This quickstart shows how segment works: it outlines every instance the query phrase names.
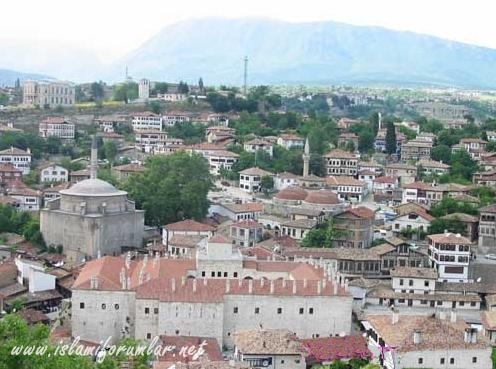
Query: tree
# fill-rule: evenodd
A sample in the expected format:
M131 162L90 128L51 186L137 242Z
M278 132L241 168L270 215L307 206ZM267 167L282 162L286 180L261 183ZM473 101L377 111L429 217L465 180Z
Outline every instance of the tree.
M122 101L126 103L128 103L133 100L137 99L139 95L138 92L138 84L134 82L127 82L118 85L115 87L113 99L116 101Z
M465 150L459 150L452 154L451 158L451 162L450 177L459 177L467 180L472 182L472 177L474 173L478 170L477 162L472 159L469 153Z
M189 87L187 83L182 81L180 81L178 87L178 92L181 94L188 94L189 92Z
M446 230L453 233L459 233L466 237L467 233L467 229L464 223L457 219L434 219L431 223L429 229L429 234L438 234L442 233Z
M207 162L201 155L180 152L167 156L151 156L146 163L147 171L133 176L126 182L125 187L132 199L137 203L138 207L145 210L145 219L147 224L158 226L190 218L201 220L207 213L209 205L207 194L212 185L212 181Z
M451 162L451 151L450 147L442 144L438 145L432 149L431 153L431 157L433 160L440 161L446 164L452 163Z
M156 82L152 91L151 90L152 95L163 94L168 92L168 83L164 82Z
M202 77L200 77L199 80L198 84L200 92L203 93L204 91L204 85Z
M266 194L267 195L273 190L274 186L274 181L273 177L269 175L266 175L262 177L260 183L260 190Z
M447 215L453 213L464 213L472 215L476 215L478 213L475 207L469 203L462 201L458 201L450 197L445 197L439 202L438 202L431 207L429 211L431 215L435 217L439 217Z
M100 82L93 82L90 87L90 92L92 100L95 101L103 99L104 95L104 85L102 81L98 81Z
M385 136L386 144L386 151L389 155L394 154L396 153L397 149L397 144L395 127L393 122L389 121L387 124L386 137Z
M355 145L353 141L349 140L349 142L348 140L344 146L345 151L354 152L356 148L355 149Z
M112 163L113 163L118 152L117 144L113 141L105 141L102 147L103 152L103 156Z
M60 138L55 136L49 136L46 140L45 148L45 152L49 153L50 154L59 154L62 146L62 142Z
M162 112L162 108L161 104L157 101L153 101L148 104L148 105L151 111L156 114L160 114Z
M375 137L371 131L363 131L358 135L359 137L359 141L358 150L362 153L373 151L374 147L374 145Z

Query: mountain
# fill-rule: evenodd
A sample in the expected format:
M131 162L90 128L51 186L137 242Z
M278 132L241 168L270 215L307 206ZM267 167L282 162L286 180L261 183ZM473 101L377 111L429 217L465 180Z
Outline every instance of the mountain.
M21 82L28 79L40 80L43 79L54 79L46 75L30 73L25 73L17 71L5 69L0 69L0 86L14 86L16 80L19 79Z
M136 78L144 77L156 80L184 80L195 83L201 75L207 84L229 83L241 85L243 80L243 58L248 55L248 83L351 83L372 84L376 83L429 85L492 88L496 87L496 50L475 46L410 32L394 31L378 27L356 26L333 22L291 23L262 19L234 19L209 18L182 22L167 26L140 47L117 62L107 71L109 79L118 79L127 64L132 76Z

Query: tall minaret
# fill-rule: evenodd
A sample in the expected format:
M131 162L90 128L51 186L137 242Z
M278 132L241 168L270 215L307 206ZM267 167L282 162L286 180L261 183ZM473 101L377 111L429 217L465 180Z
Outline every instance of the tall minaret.
M97 178L98 166L98 155L97 146L96 135L93 135L92 140L91 152L90 169L90 179L95 179Z
M306 139L303 156L303 177L307 177L309 174L309 169L310 153L310 149L309 145L308 136Z

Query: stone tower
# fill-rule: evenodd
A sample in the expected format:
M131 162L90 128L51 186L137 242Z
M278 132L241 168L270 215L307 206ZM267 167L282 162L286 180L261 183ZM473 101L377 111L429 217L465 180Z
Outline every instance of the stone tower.
M146 79L141 79L139 82L139 99L143 101L145 101L149 99L150 89L150 81Z
M302 157L303 159L303 177L307 177L309 174L309 167L310 155L310 151L308 138L307 136L304 148L304 152Z
M91 179L95 179L97 178L98 168L98 151L97 146L96 135L93 135L92 140L91 152L90 161L90 177Z

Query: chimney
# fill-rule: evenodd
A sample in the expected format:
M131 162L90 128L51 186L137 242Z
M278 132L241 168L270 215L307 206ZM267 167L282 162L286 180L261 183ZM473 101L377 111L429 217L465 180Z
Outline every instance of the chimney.
M238 279L238 287L241 287L242 285L243 280L242 279Z
M274 280L270 280L270 293L273 294L274 294Z
M348 279L345 279L344 285L345 291L348 291L349 282Z
M337 283L333 283L333 294L336 295L338 294L338 287Z
M291 281L293 282L293 294L296 294L297 292L297 281L295 280Z
M477 329L473 328L466 328L464 334L464 341L467 343L476 343L477 341Z
M455 310L452 310L451 313L450 319L451 323L456 323L457 319L457 314Z
M186 281L186 277L183 276L181 279L181 285L184 286L185 286Z
M282 287L285 288L286 286L286 281L284 278L282 281Z
M205 278L203 281L204 282L204 286L207 286L208 282L208 279Z
M305 280L304 278L303 283L303 287L306 288L307 288L308 283L306 278Z
M226 279L226 293L229 293L230 291L230 280L228 279Z
M171 288L172 292L175 292L176 288L175 278L172 278L171 281Z
M264 278L261 278L260 282L260 286L263 287L264 285Z
M444 232L444 234L448 234L449 233L447 229L445 229Z
M395 310L393 310L392 313L392 323L393 325L397 323L398 323L399 319L399 312Z
M319 279L319 281L317 281L317 294L320 295L321 295L322 291L322 283Z
M248 282L248 290L249 294L252 294L253 292L253 280L250 279Z
M416 329L413 333L413 342L414 344L418 344L422 343L422 335L421 331L417 330Z
M323 290L325 290L327 285L327 281L328 280L324 279L323 278L322 285Z
M197 286L197 281L195 278L192 282L192 288L193 292L195 292L196 294Z

